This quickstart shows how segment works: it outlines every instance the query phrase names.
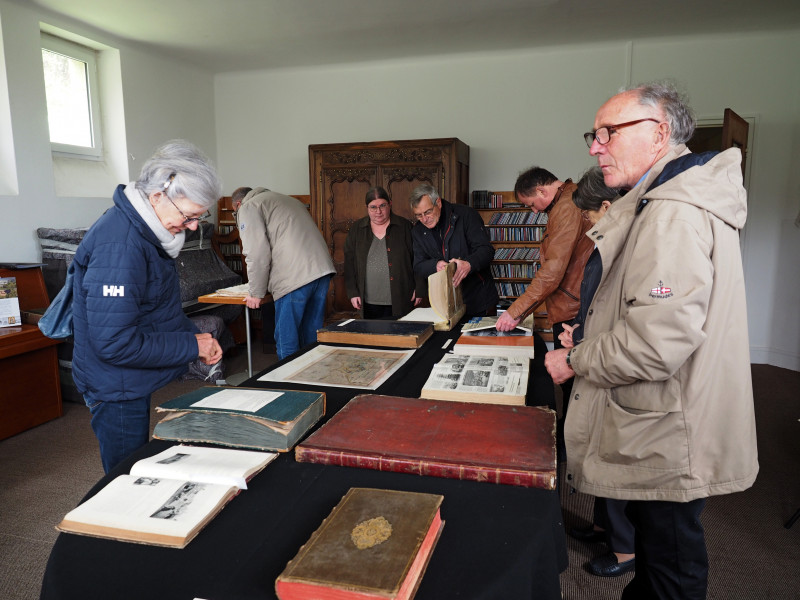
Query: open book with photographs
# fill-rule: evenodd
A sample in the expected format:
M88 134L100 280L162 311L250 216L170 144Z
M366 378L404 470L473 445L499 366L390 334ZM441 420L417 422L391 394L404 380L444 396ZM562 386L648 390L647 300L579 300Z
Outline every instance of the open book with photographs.
M258 473L278 455L274 453L177 445L156 455L141 460L134 464L129 474L118 476L96 494L68 513L56 527L60 531L146 544L179 548L185 547L239 491L247 488L247 481Z

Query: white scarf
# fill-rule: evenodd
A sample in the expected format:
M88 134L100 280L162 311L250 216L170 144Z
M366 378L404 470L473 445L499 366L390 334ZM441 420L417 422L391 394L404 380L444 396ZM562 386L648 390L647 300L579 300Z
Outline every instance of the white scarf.
M164 227L151 204L135 186L134 182L130 182L125 189L125 194L131 204L134 208L157 237L162 247L173 259L177 258L184 244L185 236L185 231L181 231L174 235Z

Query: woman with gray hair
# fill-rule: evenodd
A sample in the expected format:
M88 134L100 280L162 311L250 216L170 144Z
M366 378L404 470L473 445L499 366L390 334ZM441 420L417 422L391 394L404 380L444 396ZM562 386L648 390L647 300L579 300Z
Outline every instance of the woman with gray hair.
M221 187L214 168L199 149L182 139L163 144L144 165L137 181L117 187L113 197L114 206L104 213L84 236L73 261L73 321L74 335L73 378L92 415L91 425L99 442L103 466L106 474L131 453L148 441L151 393L187 370L188 364L198 358L207 364L216 364L222 357L221 347L209 333L200 333L182 311L178 276L174 261L182 247L186 229L196 229L209 208L221 196Z

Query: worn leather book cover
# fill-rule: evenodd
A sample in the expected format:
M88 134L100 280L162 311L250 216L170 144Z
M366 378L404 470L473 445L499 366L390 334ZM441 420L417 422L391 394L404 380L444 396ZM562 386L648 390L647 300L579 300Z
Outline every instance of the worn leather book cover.
M335 343L404 348L418 348L433 334L433 327L430 323L390 320L350 319L331 324L317 331L317 340L321 343Z
M358 395L325 424L295 448L295 458L299 461L521 486L556 489L555 412L541 407L497 405L405 398L376 395Z
M400 321L420 321L433 322L435 331L451 331L465 314L466 307L463 301L461 286L455 287L452 280L456 270L456 263L448 263L447 268L432 274L428 278L428 287L430 308L417 308L401 318Z
M208 443L238 448L284 452L291 450L297 442L325 413L325 394L320 392L250 388L206 386L172 399L157 407L155 411L168 413L154 428L153 437L159 439L192 443Z
M363 488L351 488L276 580L276 593L281 600L368 600L375 599L408 600L414 596L444 524L439 511L444 496L430 494Z

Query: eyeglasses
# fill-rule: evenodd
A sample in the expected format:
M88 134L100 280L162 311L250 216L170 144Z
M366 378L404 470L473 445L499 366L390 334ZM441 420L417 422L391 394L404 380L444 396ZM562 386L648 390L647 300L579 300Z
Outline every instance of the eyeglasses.
M184 218L182 225L187 225L194 222L198 222L209 217L211 213L207 211L198 217L189 217L183 213L180 209L166 193L167 190L173 182L176 176L176 172L172 172L163 186L163 190L167 198Z
M187 225L196 222L198 222L209 217L210 213L207 211L198 217L189 217L182 212L174 202L172 199L167 196L167 198L178 211L184 218L182 225Z
M383 204L375 205L368 205L368 210L372 212L379 212L384 210L388 208L389 207L389 203L381 203Z
M653 118L645 118L619 124L606 126L601 127L593 131L582 134L587 145L590 149L595 139L600 145L607 145L610 141L611 135L615 133L620 129L644 122L649 121L660 123L662 122Z
M436 205L436 201L434 201L432 207L422 213L414 213L415 218L418 220L426 219L432 215L435 209Z

